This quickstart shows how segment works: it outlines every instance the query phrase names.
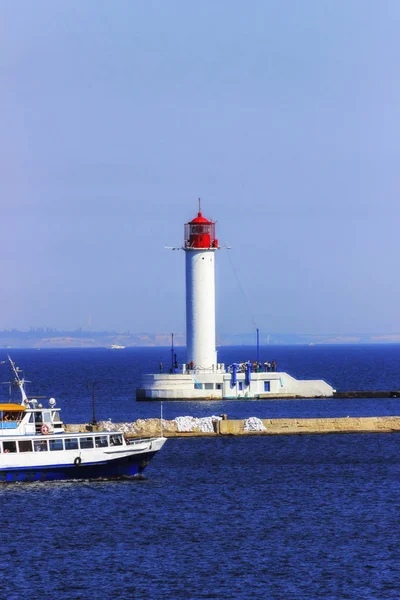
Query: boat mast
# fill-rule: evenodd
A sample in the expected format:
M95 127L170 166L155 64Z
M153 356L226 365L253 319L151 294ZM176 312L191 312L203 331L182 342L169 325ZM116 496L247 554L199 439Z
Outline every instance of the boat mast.
M23 372L15 364L8 354L8 358L10 365L10 369L14 376L14 381L10 382L19 388L22 398L21 404L26 406L30 403L25 392L24 386L25 380L23 376L21 379L19 373Z

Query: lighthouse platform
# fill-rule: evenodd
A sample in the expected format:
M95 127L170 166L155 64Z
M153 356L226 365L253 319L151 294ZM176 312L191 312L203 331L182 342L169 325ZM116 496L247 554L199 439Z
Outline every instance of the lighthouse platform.
M136 389L136 400L212 400L292 398L306 398L333 397L335 389L323 380L298 380L284 372L231 372L225 369L225 364L217 364L214 370L201 371L197 370L187 371L184 366L180 372L174 373L146 374L142 376L141 387Z

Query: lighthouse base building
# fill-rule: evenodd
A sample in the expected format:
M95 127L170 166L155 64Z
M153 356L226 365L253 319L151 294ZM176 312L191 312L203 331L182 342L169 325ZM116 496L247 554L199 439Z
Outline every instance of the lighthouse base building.
M140 388L137 389L136 396L137 400L211 400L234 399L302 398L331 397L334 391L332 387L322 380L298 380L283 372L236 373L227 371L224 365L219 364L214 372L183 372L172 374L149 374L143 376Z
M330 385L321 380L297 380L286 373L274 372L260 372L249 363L234 363L226 368L224 364L217 362L215 327L215 255L219 248L218 241L215 234L215 222L206 220L199 209L197 217L185 225L184 249L186 261L186 332L187 352L186 363L182 365L174 364L171 373L147 374L142 377L141 386L136 392L136 400L214 400L244 398L307 398L332 396L334 391Z

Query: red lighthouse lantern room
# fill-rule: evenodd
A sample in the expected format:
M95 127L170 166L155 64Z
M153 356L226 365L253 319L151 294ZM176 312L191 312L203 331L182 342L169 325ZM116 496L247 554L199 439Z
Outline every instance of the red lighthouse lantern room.
M204 218L201 211L199 211L197 217L192 220L192 221L185 224L184 241L184 247L187 248L199 249L218 248L218 241L215 236L215 223Z

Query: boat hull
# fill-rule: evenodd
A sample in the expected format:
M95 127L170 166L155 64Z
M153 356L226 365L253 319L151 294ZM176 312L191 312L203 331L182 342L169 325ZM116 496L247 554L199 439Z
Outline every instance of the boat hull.
M82 463L78 465L72 464L66 464L62 465L58 464L41 465L22 467L6 467L0 468L0 483L47 481L87 479L114 479L140 477L151 459L157 451L152 452L142 453L123 457L111 460L92 463Z

